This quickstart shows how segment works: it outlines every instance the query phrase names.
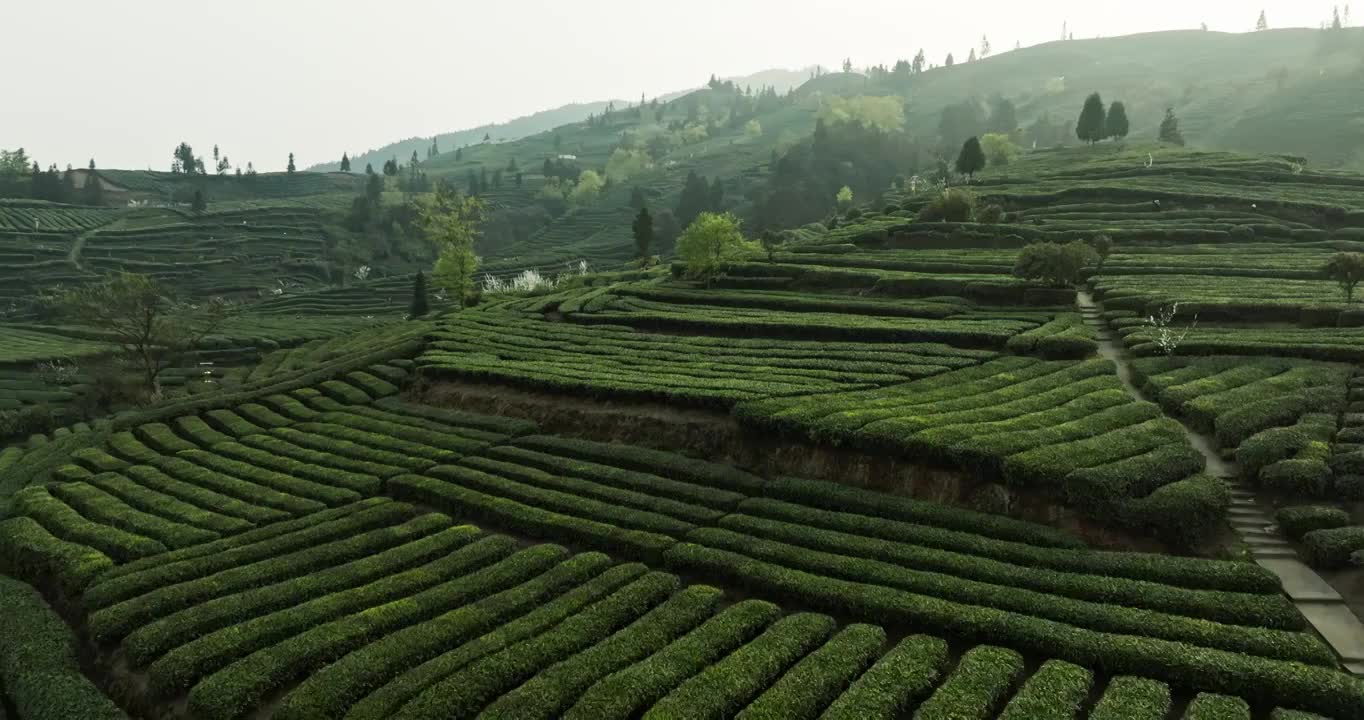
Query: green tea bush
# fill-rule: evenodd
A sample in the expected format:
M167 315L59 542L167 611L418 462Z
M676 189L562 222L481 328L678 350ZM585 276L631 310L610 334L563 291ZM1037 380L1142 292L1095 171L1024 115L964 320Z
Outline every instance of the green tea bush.
M288 694L276 713L281 720L339 717L350 709L354 718L372 717L377 706L385 705L387 712L470 661L494 652L551 625L645 573L641 565L620 565L613 567L609 559L601 553L585 553L569 558L534 579L381 638L318 671Z
M77 641L71 630L34 589L18 581L0 575L0 638L0 680L5 690L6 698L20 717L26 720L127 720L127 715L83 675L77 656Z
M999 717L1003 720L1073 720L1078 716L1081 706L1088 697L1095 680L1090 670L1060 660L1048 660L1021 686Z
M1314 567L1325 569L1336 569L1350 565L1352 554L1360 550L1364 550L1364 526L1348 526L1310 531L1301 538L1307 561Z
M1012 650L988 646L978 646L968 651L945 681L913 714L914 720L987 720L998 716L1000 706L1024 671L1023 657Z
M1285 507L1278 510L1275 517L1279 526L1290 538L1297 539L1312 531L1339 528L1350 524L1350 515L1338 507L1318 506L1297 506Z

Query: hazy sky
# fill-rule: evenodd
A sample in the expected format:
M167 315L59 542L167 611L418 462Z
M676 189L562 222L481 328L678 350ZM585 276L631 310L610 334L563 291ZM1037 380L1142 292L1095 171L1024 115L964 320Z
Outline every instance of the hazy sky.
M102 167L169 168L172 147L186 139L206 158L216 142L236 164L251 160L259 170L281 170L291 150L302 167L404 138L457 130L572 102L651 95L700 85L709 74L740 75L772 67L836 66L849 55L858 67L911 57L921 46L936 64L951 50L960 58L986 34L997 51L1057 39L1064 20L1078 38L1208 25L1213 30L1247 32L1263 6L1271 27L1318 26L1333 5L1319 0L1223 1L1163 0L1117 3L1088 0L958 0L944 3L907 0L561 0L128 0L0 0L0 69L4 90L0 116L0 148L24 147L42 163L83 165L93 156Z

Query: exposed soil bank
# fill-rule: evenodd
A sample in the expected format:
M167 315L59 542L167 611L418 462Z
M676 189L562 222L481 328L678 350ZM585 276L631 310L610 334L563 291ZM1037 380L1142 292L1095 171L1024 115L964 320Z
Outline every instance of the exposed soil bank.
M728 414L710 410L679 408L659 403L589 399L573 395L527 391L504 386L454 381L436 381L413 389L411 399L428 404L536 421L543 432L604 442L617 442L672 451L703 459L735 465L767 477L787 475L819 479L926 500L970 507L977 494L989 489L992 496L1008 496L1008 515L1067 529L1097 547L1161 551L1155 542L1095 523L1041 494L1010 490L1005 494L958 468L927 465L893 455L873 455L854 450L797 441L771 435L744 425Z

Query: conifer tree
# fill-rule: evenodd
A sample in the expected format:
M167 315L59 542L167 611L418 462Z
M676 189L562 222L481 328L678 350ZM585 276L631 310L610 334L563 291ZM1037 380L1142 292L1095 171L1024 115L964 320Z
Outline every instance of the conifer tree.
M1078 138L1092 144L1104 139L1106 131L1106 115L1100 94L1096 92L1091 94L1086 100L1076 126L1076 134Z
M295 173L296 169L294 157L294 153L289 153L288 159L287 170L288 173L291 174Z
M347 153L343 152L343 156L340 163L340 168L341 172L347 173L351 172L351 163Z
M427 295L426 284L424 273L419 270L414 278L413 291L409 313L409 318L414 319L419 318L425 315L429 312L429 305Z
M1121 139L1126 137L1129 131L1129 121L1125 111L1125 104L1121 101L1115 101L1110 105L1105 122L1105 137Z
M1178 120L1173 112L1172 108L1167 108L1166 114L1160 125L1158 138L1161 142L1165 142L1183 146L1185 142L1184 138L1179 128Z
M1269 29L1266 16L1264 10L1261 10L1255 28L1256 31L1264 31Z
M650 257L654 239L654 229L653 220L646 207L641 207L632 224L632 233L635 244L635 255L642 263Z
M978 137L973 136L964 142L955 163L955 167L958 173L967 175L969 185L974 174L986 166L986 159Z

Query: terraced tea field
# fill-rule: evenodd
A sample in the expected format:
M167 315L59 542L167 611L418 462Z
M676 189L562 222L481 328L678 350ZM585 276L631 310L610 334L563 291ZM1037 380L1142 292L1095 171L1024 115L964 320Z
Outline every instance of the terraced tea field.
M1334 669L1334 654L1309 632L1271 573L1247 563L1089 550L1075 537L1040 525L813 480L773 479L664 451L540 434L530 422L413 404L396 396L407 365L399 357L289 391L257 394L229 406L116 429L73 453L48 484L20 489L0 530L8 571L80 600L89 634L114 676L135 680L118 698L136 713L181 705L192 717L241 718L268 702L274 717L892 717L908 706L923 716L1029 717L1039 702L1124 717L1150 703L1168 708L1186 702L1236 708L1287 706L1358 718L1364 683ZM107 700L85 694L62 699L93 717L108 712Z
M1355 309L1319 269L1334 253L1361 248L1354 176L1295 169L1286 161L1172 150L1099 149L1038 152L981 176L976 204L1001 203L1001 223L916 221L931 195L893 190L835 223L799 228L779 250L736 257L708 280L686 280L683 267L573 274L541 292L488 294L462 312L437 299L431 317L408 321L412 268L397 260L378 277L337 285L323 261L331 233L311 182L191 215L161 209L67 219L60 233L6 235L12 277L30 284L136 268L196 296L227 293L248 302L205 343L216 382L192 388L190 367L170 373L166 400L31 437L0 455L0 626L0 678L0 711L27 718L694 718L1364 718L1364 634L1350 635L1351 553L1364 549L1364 393ZM115 351L104 329L43 322L19 309L0 333L0 410L77 404L94 381L84 364ZM583 254L627 260L620 209L580 209L487 263L490 274L558 267ZM1101 232L1115 239L1114 253L1084 270L1085 293L1013 276L1019 249L1033 241L1087 239ZM1147 317L1178 301L1176 348ZM54 386L34 366L61 357L78 367ZM175 178L112 173L151 194Z

